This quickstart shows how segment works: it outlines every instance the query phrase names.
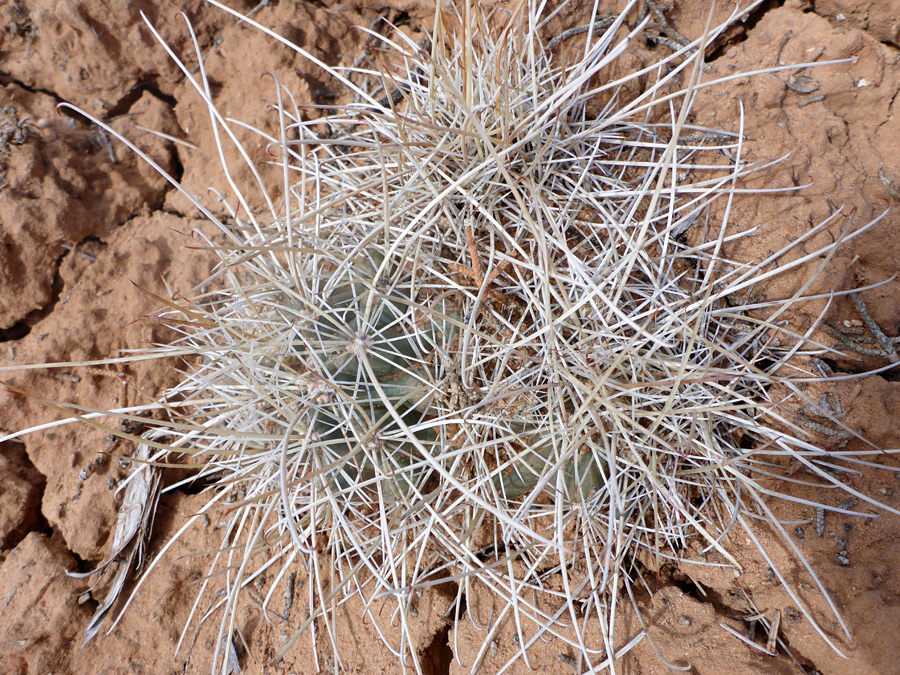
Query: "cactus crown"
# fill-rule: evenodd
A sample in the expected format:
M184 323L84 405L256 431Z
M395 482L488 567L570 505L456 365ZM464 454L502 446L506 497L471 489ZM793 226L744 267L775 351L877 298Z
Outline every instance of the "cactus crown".
M415 286L413 276L401 269L386 269L385 259L379 251L364 251L330 274L305 312L301 312L295 324L296 338L292 346L298 362L293 365L305 386L306 399L302 407L305 432L293 442L295 446L318 447L329 469L325 475L334 474L342 488L389 474L407 480L410 475L403 471L418 455L401 425L419 441L419 446L435 452L439 433L429 423L437 414L433 401L439 393L442 367L450 357L449 344L456 332L455 315L446 301L423 300ZM306 438L312 430L317 438Z

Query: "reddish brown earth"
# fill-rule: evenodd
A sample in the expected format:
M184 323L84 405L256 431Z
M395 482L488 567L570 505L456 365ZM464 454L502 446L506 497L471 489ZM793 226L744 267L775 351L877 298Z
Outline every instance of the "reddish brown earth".
M213 260L189 233L204 226L186 200L136 156L75 116L56 114L56 103L67 101L107 120L197 194L222 182L203 108L137 15L142 8L178 54L195 64L184 23L169 4L118 0L10 0L3 6L0 33L0 342L0 366L99 359L168 339L164 329L142 318L157 307L156 295L187 291L207 275ZM728 252L739 259L759 261L841 207L855 209L857 226L890 207L881 225L843 247L816 285L818 291L862 286L894 277L900 247L900 0L793 1L767 3L710 50L711 78L783 64L857 57L855 62L803 71L818 87L805 95L789 87L794 70L743 78L703 92L695 108L695 121L713 127L737 129L742 103L748 156L766 161L791 153L780 165L747 180L750 187L811 186L799 192L738 198L732 216L736 229L760 228ZM140 592L116 630L81 648L83 631L98 601L63 571L89 568L106 558L116 517L115 486L127 473L119 462L133 447L86 426L67 425L3 444L0 465L0 672L35 675L207 672L215 633L209 625L201 630L186 667L187 648L174 650L194 597L190 583L201 577L201 561L183 556L218 546L214 525L181 542ZM658 593L640 599L651 634L664 658L700 673L888 673L900 671L900 517L887 514L866 520L828 515L823 537L816 536L812 509L783 502L775 510L782 519L807 523L796 544L818 572L854 636L842 641L825 604L784 543L764 526L757 534L850 660L843 660L820 639L747 540L730 542L745 567L743 574L665 567L658 570ZM197 0L182 3L205 54L221 111L228 116L263 126L275 85L261 74L273 71L301 102L330 101L331 84L299 57ZM352 64L364 40L352 26L370 24L378 8L414 34L426 29L434 10L416 1L294 3L281 0L261 7L254 17L332 64ZM118 406L127 392L113 367L0 372L1 377L33 396L0 390L0 434L55 419L57 413L36 396L94 407ZM469 673L492 600L474 593L467 599L468 612L456 625L444 616L449 600L438 593L423 595L414 627L418 646L436 673ZM845 421L881 448L900 448L900 392L894 373L845 382L835 388L849 414ZM298 599L286 621L264 622L252 605L242 610L238 621L249 651L241 657L245 673L315 673L309 637L301 638L278 667L269 663L304 617L305 603ZM341 613L337 630L350 673L397 672L394 659L351 602ZM761 613L782 612L781 635L796 659L765 656L722 629L723 623L746 635L749 597ZM150 555L200 506L204 496L174 492L161 500ZM128 402L151 400L177 377L162 367L133 364L126 366ZM890 337L900 328L900 283L893 280L863 296L874 317ZM853 487L900 509L900 482L892 471L872 469L845 480ZM670 22L689 38L699 34L708 3L683 0L666 9ZM494 673L513 652L514 627L502 624L479 672ZM535 646L530 665L539 672L575 673L556 644ZM627 673L667 672L646 639L621 664ZM856 372L886 364L883 359L849 356L834 362L840 371ZM835 299L826 318L831 322L859 320L849 299ZM553 26L559 30L585 22L584 2L561 14ZM794 326L806 326L824 305L811 305L789 317ZM840 217L805 250L838 237L847 220ZM319 631L320 667L331 671L330 647ZM163 140L138 128L158 130L196 145L194 149ZM774 298L797 281L788 277L764 290ZM623 631L636 631L636 620L623 613ZM812 488L795 488L794 495L810 498ZM256 3L228 3L247 13ZM840 503L845 494L815 497ZM722 1L721 17L734 7Z

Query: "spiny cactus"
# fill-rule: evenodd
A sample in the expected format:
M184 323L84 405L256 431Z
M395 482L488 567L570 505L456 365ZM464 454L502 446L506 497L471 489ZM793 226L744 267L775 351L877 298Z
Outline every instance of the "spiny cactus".
M325 277L317 298L311 299L298 315L294 346L299 362L293 365L288 357L281 361L287 369L292 367L306 385L308 399L303 409L303 423L318 436L302 443L306 447L318 447L329 475L336 474L341 488L388 474L410 479L402 470L415 460L417 452L400 425L410 428L418 441L433 452L439 452L438 433L429 424L437 413L433 401L439 394L442 366L452 358L448 345L455 334L459 316L445 300L423 300L408 271L388 269L380 252L364 251Z
M477 671L499 626L513 622L519 642L515 659L529 660L529 646L550 636L564 642L593 670L609 666L646 633L623 642L615 627L621 592L630 596L640 577L636 551L690 563L688 541L695 537L725 564L738 564L727 548L727 534L737 526L752 535L751 519L774 520L755 474L791 457L834 485L823 464L856 457L822 452L769 399L774 383L803 401L802 379L786 374L790 360L819 349L806 335L792 333L779 317L806 295L816 273L784 300L746 301L755 284L833 252L840 241L768 270L826 224L757 264L739 264L724 257L728 218L690 244L683 236L716 198L732 198L737 180L756 168L743 162L741 135L690 127L688 113L701 80L703 48L719 28L640 71L608 75L647 21L625 22L636 5L560 37L579 40L574 62L559 63L558 40L546 41L541 4L525 2L512 15L467 4L463 11L439 5L430 43L372 35L388 53L381 71L332 69L290 44L346 86L358 101L331 110L326 124L277 98L279 138L255 129L284 169L286 209L276 208L260 184L271 213L259 216L243 193L232 195L234 221L223 222L193 200L235 243L219 250L224 289L175 312L182 340L155 353L203 356L167 398L185 412L177 424L148 421L169 437L161 455L191 450L220 491L240 498L209 571L228 570L220 597L205 580L200 593L214 596L208 616L221 609L219 644L230 649L241 588L276 568L275 587L298 566L309 578L309 617L298 634L322 620L340 666L335 610L350 597L363 596L366 616L405 665L423 671L411 624L415 592L455 583L457 609L475 586L488 589L504 608L488 627L470 671ZM198 77L180 63L222 136L241 143L210 97L202 58ZM400 642L388 637L378 602L395 603ZM387 91L371 92L363 84L377 78ZM589 626L601 636L588 644Z

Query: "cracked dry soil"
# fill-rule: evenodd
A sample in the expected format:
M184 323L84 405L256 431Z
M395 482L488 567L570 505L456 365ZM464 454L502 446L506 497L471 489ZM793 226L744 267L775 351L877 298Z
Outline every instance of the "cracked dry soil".
M187 290L206 276L213 261L188 234L206 225L162 178L122 146L74 117L56 115L56 104L65 100L107 120L197 194L222 183L205 113L137 16L141 8L178 53L191 58L187 33L175 10L184 9L198 34L224 115L269 127L266 106L275 90L260 74L273 71L301 102L328 104L334 93L312 66L196 0L171 5L120 0L7 0L0 28L0 359L2 365L98 359L169 338L160 325L140 319L156 308L155 295ZM702 92L694 111L696 123L736 130L742 102L749 157L760 160L788 159L747 181L752 187L810 186L800 191L738 198L731 218L739 229L760 228L728 254L747 261L764 256L845 205L862 223L891 207L880 226L841 249L817 287L843 289L879 282L897 274L900 230L900 0L769 1L709 49L711 77L792 63L858 57L854 63L745 78ZM84 583L65 576L64 570L86 570L105 558L116 519L115 487L128 471L121 461L133 448L85 426L67 425L2 445L0 463L0 672L37 675L207 672L214 635L207 626L176 657L175 646L193 601L192 583L202 576L203 560L188 555L217 547L216 523L174 548L114 631L81 649L82 632L97 604ZM747 542L731 542L745 566L742 574L644 562L658 586L640 600L655 642L669 661L691 664L695 673L893 673L900 669L900 517L883 514L878 519L824 518L801 504L778 503L777 509L833 597L855 639L839 643L847 662L822 642ZM416 38L429 28L433 7L417 0L265 2L229 2L332 64L352 64L365 40L352 26L369 26L378 12ZM173 371L135 363L124 368L127 388L112 367L2 373L4 380L37 396L101 407L152 399L175 379ZM445 618L450 601L439 589L420 598L415 629L419 647L434 673L468 673L482 620L490 614L490 597L470 597L458 625ZM830 386L854 428L883 449L900 447L900 390L895 370ZM284 599L273 606L287 618L267 624L251 606L238 619L249 651L241 656L245 673L314 673L310 639L301 639L277 668L269 662L304 616L305 604ZM351 603L342 612L338 629L350 673L396 673L395 660ZM746 597L763 613L781 611L780 636L796 658L765 656L724 630L723 624L747 636L751 613ZM0 432L36 425L55 417L39 399L0 390ZM149 555L200 505L200 495L175 491L162 498ZM890 337L900 328L900 282L895 280L862 296L873 317ZM761 526L758 534L819 617L826 615L824 602L773 533ZM844 477L851 486L900 508L900 480L889 470ZM700 34L708 4L699 0L681 0L662 7L670 24L690 39ZM534 648L531 664L541 673L576 673L571 658L549 642ZM626 673L666 673L646 639L621 663ZM828 363L837 372L856 373L886 364L884 357L850 353ZM480 672L495 672L513 652L514 630L506 625ZM854 303L840 298L825 317L832 325L860 322ZM558 30L585 22L589 3L574 2L550 26ZM789 318L796 327L808 326L820 307L811 306ZM790 277L763 289L774 298L790 287ZM822 237L837 237L846 221L838 218ZM152 129L189 142L177 145L143 130ZM319 633L319 653L327 670L329 648ZM797 484L793 496L808 498L814 488ZM733 3L719 2L719 19L732 11ZM637 620L623 613L625 629L637 630ZM824 625L837 639L839 626L825 619ZM645 43L637 51L667 47Z

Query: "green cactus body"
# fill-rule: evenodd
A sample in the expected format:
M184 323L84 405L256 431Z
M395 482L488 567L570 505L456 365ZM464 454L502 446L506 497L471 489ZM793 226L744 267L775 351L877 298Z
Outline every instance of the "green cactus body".
M544 479L545 491L555 491L557 486L557 471L552 468L557 462L558 452L551 440L539 436L540 430L536 424L516 423L511 425L522 442L527 443L527 448L519 457L515 464L494 476L494 486L500 494L507 499L516 499L530 492ZM606 460L601 458L592 438L587 450L565 461L562 466L564 495L568 501L584 501L596 490L602 487L606 482Z
M376 283L377 268L383 258L375 252L368 260L351 266L353 278L345 278L325 292L315 317L300 324L294 348L301 356L313 380L320 382L309 406L310 428L317 432L319 442L334 459L337 468L331 473L337 486L343 488L381 472L390 475L422 455L390 409L412 430L416 440L437 455L438 431L427 424L435 413L432 403L440 380L440 353L455 334L458 317L443 299L421 307L415 300L415 290L409 277L401 277L392 284ZM381 293L377 288L390 285L390 292ZM412 476L401 471L407 481Z
M384 275L395 283L378 283L376 278L383 259L377 252L363 262L352 266L349 274L325 292L315 317L302 322L293 348L301 355L312 378L320 383L309 406L309 427L317 433L319 446L327 449L333 470L329 474L334 485L342 489L380 474L390 475L396 472L404 478L395 488L404 491L410 481L417 481L418 472L401 471L422 456L391 410L411 429L416 440L437 456L441 451L439 431L428 423L436 416L433 400L441 381L439 354L455 335L461 316L443 300L419 306L410 277L393 278L394 271ZM493 476L494 488L507 499L519 498L541 485L541 490L556 491L559 451L536 423L509 421L509 427L526 448L510 466ZM606 482L606 465L594 448L562 462L564 491L568 500L585 500ZM390 292L380 292L380 287L390 287Z

